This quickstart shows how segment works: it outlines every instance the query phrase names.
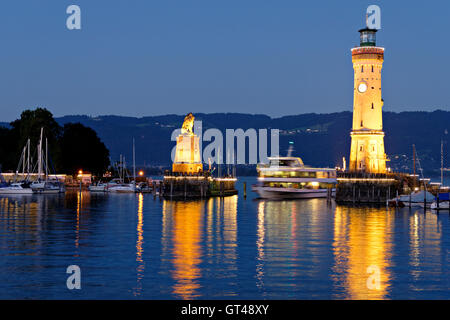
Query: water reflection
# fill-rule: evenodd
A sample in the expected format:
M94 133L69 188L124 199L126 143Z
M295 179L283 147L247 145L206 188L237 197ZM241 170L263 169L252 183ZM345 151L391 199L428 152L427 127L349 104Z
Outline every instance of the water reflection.
M428 212L423 213L423 209L413 212L409 217L409 248L410 252L409 256L410 272L412 279L410 289L415 290L421 290L417 285L422 280L425 275L433 274L436 278L433 281L438 281L443 272L441 260L442 254L442 223L436 213Z
M36 254L39 252L34 252L33 248L43 249L41 240L46 231L58 227L66 227L63 223L59 224L54 223L58 216L62 218L69 218L60 221L72 223L68 229L74 236L72 242L76 248L80 247L81 233L84 224L89 227L89 221L83 221L83 218L87 219L87 215L90 211L92 206L90 193L86 191L78 192L69 191L65 194L27 195L12 195L0 197L0 218L2 222L0 225L0 230L15 233L18 237L11 237L6 245L11 247L11 253L16 250L22 254ZM15 239L20 242L15 243L11 242L11 239ZM20 241L20 237L26 238L26 241ZM0 241L6 241L3 236Z
M67 278L63 268L70 264L81 265L86 277L80 297L88 299L142 298L215 299L379 299L386 298L409 299L449 299L449 247L450 218L447 212L439 215L429 211L404 209L392 209L348 208L327 204L326 200L284 201L244 200L238 196L186 202L155 200L151 195L119 194L91 194L74 190L62 195L35 195L16 197L0 197L0 293L0 298L74 298L64 285ZM380 269L380 288L369 289L366 282L371 274L366 269L373 265Z
M41 246L42 214L43 200L31 195L16 195L18 196L0 197L0 220L1 218L0 230L1 234L14 233L16 237L0 237L2 243L0 244L2 248L8 248L8 255L37 255Z
M171 228L163 231L171 234L172 246L172 261L173 265L172 276L175 282L173 289L173 294L183 299L191 299L199 296L198 290L200 287L199 280L201 276L201 271L199 265L202 260L201 246L202 234L202 216L204 212L202 201L182 202L164 201L163 206L163 217L164 221L163 226Z
M136 234L137 232L136 249L136 261L138 265L136 269L137 273L137 284L134 290L134 295L137 296L141 294L142 288L142 281L144 277L144 273L145 265L143 258L143 254L144 250L143 251L144 236L143 227L144 223L143 214L143 201L144 197L142 193L138 193L138 198L137 223L137 227Z
M217 273L216 278L218 283L223 276L229 279L236 275L237 268L236 264L237 258L237 196L222 198L212 198L207 200L183 202L173 201L164 201L163 208L162 232L163 256L170 252L170 260L172 267L170 275L174 282L171 294L181 299L191 299L200 297L201 285L199 281L205 273ZM221 288L223 296L231 296L236 295L236 290ZM220 268L208 269L208 265L216 265L220 263Z
M326 213L328 209L325 202L317 199L303 201L268 201L262 200L258 201L256 228L257 232L256 245L257 255L255 269L256 285L261 295L269 298L278 294L273 290L284 291L290 297L295 298L298 291L310 290L308 284L300 280L304 277L315 277L323 271L319 264L323 262L322 258L326 256L326 247L322 245L326 238L327 224L322 218L325 216L310 214L320 209ZM273 289L275 282L277 288Z
M334 236L333 249L335 261L332 278L335 284L336 298L361 299L381 299L386 298L390 290L392 255L392 237L394 214L385 209L351 208L338 206L335 211L334 222ZM368 286L368 280L371 275L375 275L379 269L379 286Z

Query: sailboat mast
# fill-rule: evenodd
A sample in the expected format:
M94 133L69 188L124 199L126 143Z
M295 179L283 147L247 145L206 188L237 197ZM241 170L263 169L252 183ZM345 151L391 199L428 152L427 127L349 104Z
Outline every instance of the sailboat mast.
M23 151L22 160L22 174L24 178L25 175L25 170L26 162L26 158L27 146L25 146Z
M221 167L220 148L218 148L218 162L217 160L218 168L218 178L220 178L221 174Z
M30 175L30 140L29 138L27 142L28 152L27 167L27 174Z
M133 170L134 188L136 185L136 172L135 155L135 140L133 137Z
M443 175L444 161L443 144L443 140L441 140L441 185L442 187L444 182L443 179Z
M122 154L120 154L119 165L119 177L121 181L122 179L122 166L123 168L122 163Z
M46 137L46 154L45 159L46 163L45 167L46 177L47 180L48 176L48 140Z
M43 128L41 128L40 141L39 140L38 155L38 179L41 179L42 171L42 144Z

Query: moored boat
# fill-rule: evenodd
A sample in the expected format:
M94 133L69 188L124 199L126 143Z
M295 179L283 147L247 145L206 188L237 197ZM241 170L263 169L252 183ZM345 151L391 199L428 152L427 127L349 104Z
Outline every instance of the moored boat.
M431 204L431 209L434 210L450 210L450 202L448 201L443 201L438 203L437 201L436 201Z
M65 188L64 184L57 180L47 180L43 181L39 180L34 182L30 186L34 193L45 194L54 194L63 193L65 192Z
M0 188L0 195L9 194L7 195L16 194L32 194L33 190L31 189L30 184L29 182L19 182L17 183L13 183L9 185Z
M108 184L107 183L99 182L95 184L91 184L88 188L89 191L92 192L107 192L107 188Z
M113 185L109 187L108 188L108 192L125 193L132 193L136 192L136 185L133 183L120 183L122 184Z

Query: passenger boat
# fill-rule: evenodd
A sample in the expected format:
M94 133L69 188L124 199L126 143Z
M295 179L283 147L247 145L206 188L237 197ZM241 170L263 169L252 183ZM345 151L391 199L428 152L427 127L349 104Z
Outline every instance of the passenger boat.
M331 168L316 168L305 166L301 158L288 156L289 157L269 157L269 164L261 164L257 166L258 176L258 184L252 186L252 190L258 193L261 198L276 199L316 198L323 198L334 195L337 178L336 170Z

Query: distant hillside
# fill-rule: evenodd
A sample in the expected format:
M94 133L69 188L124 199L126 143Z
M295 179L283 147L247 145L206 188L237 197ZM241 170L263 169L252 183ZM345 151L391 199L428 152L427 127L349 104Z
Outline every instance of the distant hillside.
M306 164L317 166L330 166L341 165L343 156L348 157L350 146L350 133L352 121L351 111L327 114L304 114L274 118L264 115L258 115L229 113L195 114L196 120L202 120L204 131L209 128L218 128L225 134L225 129L276 128L281 130L280 145L280 153L286 153L289 141L294 141L295 149L295 154L301 156ZM90 117L86 116L67 116L55 119L62 125L69 122L79 122L94 129L102 140L110 150L112 159L118 159L120 154L124 154L130 164L132 157L132 138L136 138L136 152L138 165L170 165L170 152L175 143L169 140L173 130L180 127L185 115L166 115L161 116L135 118L131 117L111 116ZM440 139L448 140L450 135L445 135L445 131L450 131L450 111L437 110L433 112L403 112L399 113L387 112L383 113L386 151L392 161L389 165L394 169L409 170L412 164L412 144L415 144L423 167L428 171L440 169ZM448 141L445 146L445 166L450 168Z

